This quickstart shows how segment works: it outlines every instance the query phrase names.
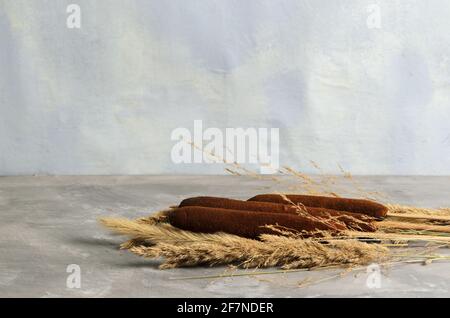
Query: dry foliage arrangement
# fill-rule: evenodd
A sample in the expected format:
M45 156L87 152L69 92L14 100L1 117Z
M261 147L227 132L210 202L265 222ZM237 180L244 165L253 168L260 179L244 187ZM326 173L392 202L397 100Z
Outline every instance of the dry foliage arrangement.
M439 260L448 260L449 258L435 253L435 248L448 247L450 243L450 208L433 209L404 206L395 204L379 204L381 194L374 192L366 192L355 182L350 174L343 171L343 178L351 181L359 199L346 199L338 195L337 177L322 177L318 180L287 167L280 169L280 174L294 177L298 182L295 191L306 195L293 195L278 193L256 197L243 201L221 198L200 197L186 199L178 206L135 220L106 217L99 221L114 232L130 237L120 247L142 257L162 260L160 269L168 269L178 267L228 265L244 268L262 268L275 267L285 272L289 270L337 267L353 268L375 262L379 264L394 264L416 262L427 264ZM265 178L236 165L226 170L234 175L254 176L259 179ZM421 241L423 248L419 251L411 245ZM271 181L282 182L278 176L270 176Z
M161 257L165 262L159 267L163 269L185 266L214 265L233 265L245 268L281 267L283 269L306 268L335 265L362 265L377 261L385 261L390 253L387 248L376 244L369 244L353 239L327 241L327 238L316 239L312 238L305 239L291 235L274 235L262 234L259 240L250 239L225 233L198 233L181 230L169 224L148 218L147 220L133 220L114 218L105 218L101 219L103 225L121 234L129 235L133 238L120 246L142 257L157 258Z

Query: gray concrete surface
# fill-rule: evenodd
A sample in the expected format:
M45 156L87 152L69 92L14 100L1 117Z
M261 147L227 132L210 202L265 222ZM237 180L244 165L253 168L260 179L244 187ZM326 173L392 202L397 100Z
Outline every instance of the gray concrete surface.
M312 297L327 296L382 297L404 296L413 297L448 297L450 289L450 263L438 263L426 266L417 264L394 267L383 270L380 288L369 288L366 283L368 275L365 271L354 273L338 278L333 278L339 271L313 271L284 274L213 279L176 280L181 277L222 274L227 268L196 268L161 271L157 268L158 262L142 259L127 252L118 250L117 246L122 239L99 227L95 220L100 216L109 215L136 217L145 215L178 202L184 197L205 194L244 198L265 191L285 190L292 187L289 182L276 183L249 178L225 176L216 177L206 176L131 176L127 177L0 177L0 297L22 296L33 297L250 297ZM450 206L449 188L450 177L361 177L356 179L360 187L389 194L388 201L425 206ZM78 264L81 270L81 288L69 289L65 283L69 274L66 270L69 264ZM323 280L307 287L298 286L304 279ZM355 186L343 183L344 192ZM440 252L448 254L448 249Z

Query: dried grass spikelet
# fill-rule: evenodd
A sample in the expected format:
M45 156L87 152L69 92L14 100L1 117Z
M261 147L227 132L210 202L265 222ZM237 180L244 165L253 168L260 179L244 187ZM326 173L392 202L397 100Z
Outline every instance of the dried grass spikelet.
M100 223L117 233L133 237L133 238L152 243L167 242L177 243L186 242L191 242L209 240L218 240L223 235L219 234L196 233L187 231L182 231L174 227L167 223L160 223L150 224L140 223L139 220L131 220L124 218L114 218L104 217L99 220Z
M330 241L325 244L313 239L297 239L299 238L273 235L262 235L260 241L223 233L208 234L204 233L195 233L178 229L168 224L161 223L153 224L139 224L138 222L125 219L105 218L101 220L102 224L119 233L131 236L143 244L131 244L125 248L138 255L153 258L163 257L164 261L160 268L164 269L184 266L215 265L233 264L245 268L274 267L281 267L285 269L318 267L333 265L361 265L385 259L390 256L387 248L374 244L369 244L354 240Z
M164 269L178 267L206 265L212 266L217 265L234 264L240 267L247 268L280 267L284 269L307 268L335 265L362 265L387 258L388 250L381 246L359 242L354 240L337 241L327 244L322 244L317 241L308 239L296 239L273 235L262 235L261 241L252 240L238 237L232 239L228 238L222 243L210 241L185 244L160 243L153 246L136 246L129 249L134 253L141 256L154 258L161 257L166 261L160 267Z
M142 217L135 220L137 222L143 224L155 224L168 222L168 214L171 210L172 209L168 209L160 211L154 213L151 215L146 217Z

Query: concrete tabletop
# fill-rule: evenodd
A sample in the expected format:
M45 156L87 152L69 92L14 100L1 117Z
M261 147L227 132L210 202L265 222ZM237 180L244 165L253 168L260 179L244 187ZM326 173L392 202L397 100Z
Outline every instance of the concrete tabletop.
M252 270L231 271L226 267L211 268L207 267L158 270L158 261L140 258L128 252L118 250L118 245L125 238L111 234L96 223L99 216L121 216L133 218L147 215L175 204L185 197L200 195L214 195L245 199L258 193L281 191L293 191L291 181L279 182L248 177L226 176L140 176L108 177L82 176L58 177L37 176L33 177L0 177L0 297L319 297L323 296L370 297L450 297L450 262L434 263L430 265L412 264L383 268L377 284L370 283L371 275L364 270L345 274L342 270L301 271L293 273L179 280L184 277L251 273ZM385 201L427 207L450 206L450 177L379 177L356 177L351 181L342 181L341 194L355 188L355 182L369 191L379 191L387 195ZM73 274L79 273L80 286L73 285ZM441 249L439 253L449 255L449 249Z

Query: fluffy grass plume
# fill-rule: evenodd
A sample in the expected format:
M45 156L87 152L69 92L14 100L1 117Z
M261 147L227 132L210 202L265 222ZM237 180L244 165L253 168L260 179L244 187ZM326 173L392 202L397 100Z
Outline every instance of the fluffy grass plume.
M189 266L203 266L226 265L230 264L245 268L279 267L285 269L321 267L333 265L351 266L368 264L375 261L379 262L389 258L389 250L385 247L375 244L370 244L351 239L321 242L317 240L273 235L262 235L260 240L253 240L225 233L208 234L204 233L195 233L178 229L166 223L143 224L139 222L120 218L104 218L99 221L113 231L132 237L123 247L138 255L150 258L163 258L160 268L164 269Z

